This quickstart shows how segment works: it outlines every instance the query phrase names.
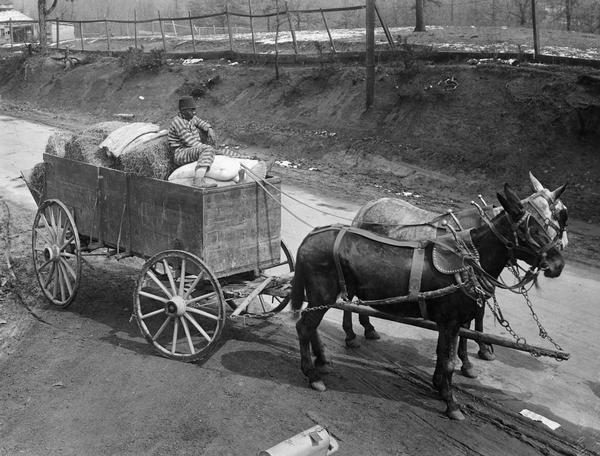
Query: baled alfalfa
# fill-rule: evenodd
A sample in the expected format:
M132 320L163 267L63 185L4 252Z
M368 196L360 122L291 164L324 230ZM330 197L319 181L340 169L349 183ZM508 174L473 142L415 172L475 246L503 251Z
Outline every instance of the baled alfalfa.
M158 179L166 179L174 168L172 156L166 136L160 136L137 146L125 152L119 157L120 165L120 169L126 172L146 177L150 177Z
M54 155L60 157L65 157L65 148L66 144L70 141L73 135L69 132L63 131L57 131L52 134L49 138L46 145L45 150L46 154Z

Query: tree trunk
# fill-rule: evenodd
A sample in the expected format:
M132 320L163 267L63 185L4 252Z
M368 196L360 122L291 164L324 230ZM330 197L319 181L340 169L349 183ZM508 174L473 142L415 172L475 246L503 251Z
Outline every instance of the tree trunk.
M565 12L566 26L566 30L569 31L571 30L572 8L572 1L570 0L565 0Z
M414 31L417 32L422 32L426 31L424 20L424 0L415 0L416 25Z
M39 40L41 51L44 52L47 48L47 16L53 12L57 4L57 0L52 0L52 4L48 9L46 6L46 0L38 0L38 14L39 36Z

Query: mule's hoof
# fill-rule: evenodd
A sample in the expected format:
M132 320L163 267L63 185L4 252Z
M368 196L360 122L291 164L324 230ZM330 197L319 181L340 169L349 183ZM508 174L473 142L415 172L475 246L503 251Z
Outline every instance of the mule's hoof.
M332 372L333 370L333 368L330 362L325 362L327 363L320 364L316 364L315 366L318 372L322 374L328 374Z
M373 330L365 331L365 333L364 335L366 339L371 340L379 340L381 337L378 332L374 329Z
M496 359L496 357L491 346L482 346L478 352L478 357L483 360L490 361L492 361Z
M456 409L454 410L448 410L446 411L446 415L452 420L462 421L466 419L465 418L464 414L459 410L461 409Z
M356 336L355 336L351 339L346 339L345 341L346 347L351 348L359 348L361 345Z
M322 392L326 391L326 387L323 381L319 380L320 381L315 381L310 383L310 387L315 390L321 392Z
M466 368L464 365L463 367L462 365L461 370L462 375L468 378L477 378L477 374L472 367Z

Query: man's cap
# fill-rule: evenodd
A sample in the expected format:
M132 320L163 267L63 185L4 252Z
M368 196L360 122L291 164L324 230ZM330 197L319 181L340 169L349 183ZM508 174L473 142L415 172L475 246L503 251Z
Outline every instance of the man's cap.
M179 110L188 109L193 108L191 109L196 109L196 104L194 98L190 96L184 96L179 99Z

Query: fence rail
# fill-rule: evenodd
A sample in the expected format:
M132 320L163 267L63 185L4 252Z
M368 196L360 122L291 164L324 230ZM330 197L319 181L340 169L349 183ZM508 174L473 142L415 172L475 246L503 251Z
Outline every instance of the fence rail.
M248 12L233 11L228 8L219 12L191 16L162 17L159 10L155 18L138 19L134 9L134 19L108 18L84 20L68 20L56 17L48 19L47 26L50 31L51 45L57 49L66 48L73 50L114 52L142 48L146 51L161 49L166 53L192 54L200 52L229 51L257 57L261 54L285 54L334 55L340 52L364 50L366 5L316 9L283 9L267 12L252 12L252 1L248 0ZM534 23L521 28L521 41L515 40L514 27L498 27L485 46L467 48L463 42L444 42L442 37L436 46L436 32L443 26L427 25L428 34L414 34L411 27L388 27L385 12L375 4L376 18L379 26L375 30L376 50L393 50L407 44L428 46L460 53L462 45L466 52L533 54L534 58L564 56L600 61L600 51L596 45L575 42L572 34L565 32L560 35L563 49L544 45L544 40L556 40L557 30L534 29ZM25 27L37 28L38 21L16 20L1 23L10 42L4 41L4 46L14 47L33 40L32 33L14 32ZM478 27L474 34L472 26L463 26L463 33L456 33L454 37L481 34L484 27ZM330 24L335 23L339 25L342 17L349 27L331 29ZM569 53L563 48L586 51ZM14 42L13 35L21 37L21 43ZM589 41L599 40L599 35L593 35Z

